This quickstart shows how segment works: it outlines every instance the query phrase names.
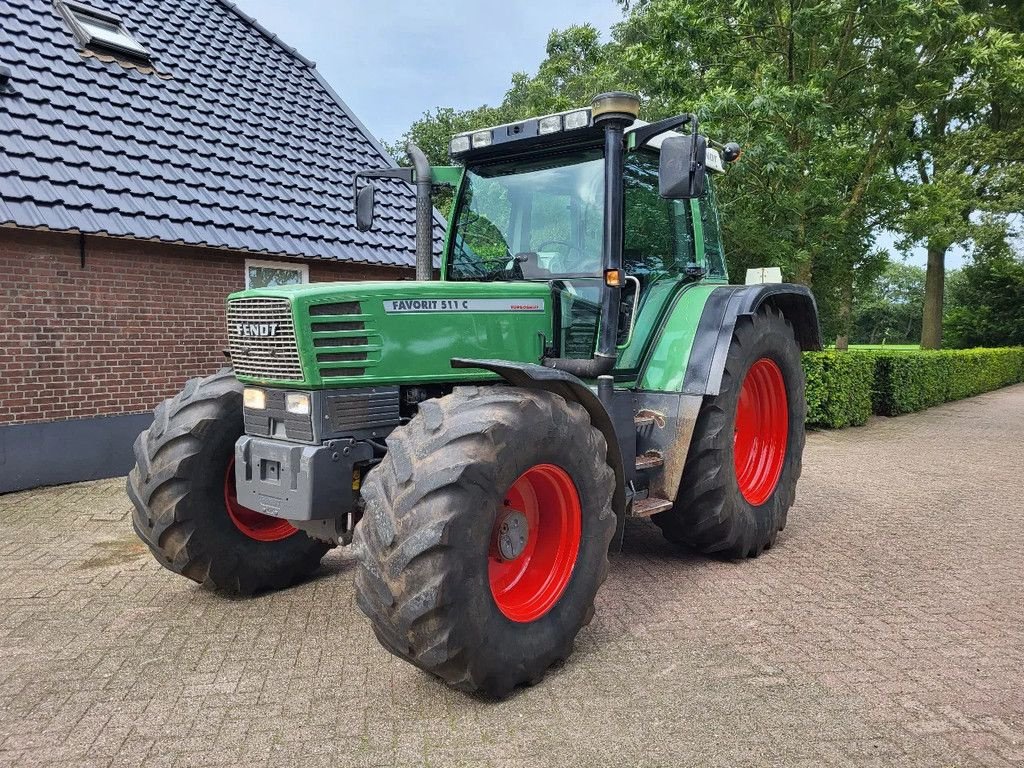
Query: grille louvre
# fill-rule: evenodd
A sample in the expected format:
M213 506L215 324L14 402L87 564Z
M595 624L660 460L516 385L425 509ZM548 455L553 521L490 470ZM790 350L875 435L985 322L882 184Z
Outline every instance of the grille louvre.
M569 321L564 329L564 345L563 356L567 358L585 359L592 357L596 343L596 337L599 319L598 310L590 305L582 302L574 302L570 308Z
M286 380L303 380L303 375L296 340L291 305L287 299L258 297L232 300L228 302L227 317L229 348L232 364L237 374L259 378ZM253 326L260 326L256 331L267 335L246 335Z
M357 431L397 426L400 421L399 388L395 386L330 391L326 393L325 404L325 419L335 434L350 434Z
M375 365L379 358L380 342L369 322L369 316L362 314L362 305L358 300L317 305L309 307L310 325L319 373L323 380L360 377L366 374L366 366ZM351 352L350 347L362 347L363 349Z

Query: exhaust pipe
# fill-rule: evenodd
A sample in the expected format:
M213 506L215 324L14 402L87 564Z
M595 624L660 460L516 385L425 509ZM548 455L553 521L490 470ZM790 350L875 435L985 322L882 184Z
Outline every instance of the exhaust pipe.
M433 208L431 199L432 179L431 167L423 151L410 141L405 149L413 165L415 173L416 201L416 281L430 281L433 274Z

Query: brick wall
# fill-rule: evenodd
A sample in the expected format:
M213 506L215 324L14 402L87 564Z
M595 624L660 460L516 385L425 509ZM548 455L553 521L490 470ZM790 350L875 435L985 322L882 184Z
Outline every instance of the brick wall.
M0 228L0 330L3 340L0 362L0 425L151 411L159 401L177 392L188 377L212 372L226 363L221 351L226 347L224 304L226 295L244 287L244 255L221 251L87 236L85 268L80 267L79 236ZM411 270L309 261L311 281L404 278L415 274Z

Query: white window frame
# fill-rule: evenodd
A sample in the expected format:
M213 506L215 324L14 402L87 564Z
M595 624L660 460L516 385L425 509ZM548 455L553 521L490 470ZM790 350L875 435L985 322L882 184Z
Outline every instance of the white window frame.
M245 288L250 290L250 267L283 270L287 270L299 272L301 276L300 284L305 284L309 283L309 265L304 263L280 261L245 259Z
M80 44L86 48L96 48L148 61L152 58L150 51L138 41L132 33L126 29L120 18L112 14L72 0L56 0L57 7L68 23ZM91 20L117 27L116 34L127 42L117 41L94 34L82 23Z

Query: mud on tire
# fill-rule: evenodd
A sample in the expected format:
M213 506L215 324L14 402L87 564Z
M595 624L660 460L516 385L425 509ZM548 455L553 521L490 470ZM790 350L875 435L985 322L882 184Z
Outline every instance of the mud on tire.
M163 567L208 587L242 595L288 586L314 572L328 547L299 531L275 541L259 541L243 533L228 516L225 489L227 471L234 454L234 444L243 432L242 387L228 367L207 378L188 380L182 392L156 407L153 424L136 439L134 446L136 462L127 479L127 492L134 505L133 527Z
M729 558L755 557L775 543L779 531L785 527L800 473L805 437L804 423L806 414L805 384L799 349L790 323L775 308L763 307L753 316L740 316L728 352L719 395L706 397L700 410L674 508L652 518L670 541ZM769 371L773 366L781 375L786 411L780 426L785 435L785 449L774 485L756 477L739 480L735 461L737 413L741 391L748 373L757 364Z
M606 442L581 406L545 392L497 386L456 389L452 395L422 403L417 417L390 435L385 460L368 475L362 491L367 509L353 536L357 555L356 594L358 605L371 621L376 636L387 650L457 687L494 696L506 696L516 685L538 683L550 665L569 656L576 634L593 616L595 594L608 573L607 549L616 525L611 505L615 476L606 461ZM491 588L488 553L495 523L510 488L531 467L556 465L572 479L582 511L578 554L564 590L546 613L530 621L513 621L503 613Z

